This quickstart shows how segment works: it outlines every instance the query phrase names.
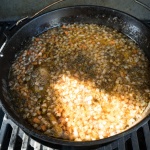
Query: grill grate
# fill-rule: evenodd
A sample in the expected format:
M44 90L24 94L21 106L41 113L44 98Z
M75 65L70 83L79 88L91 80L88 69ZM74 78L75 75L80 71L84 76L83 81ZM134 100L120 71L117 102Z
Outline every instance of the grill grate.
M49 147L47 147L35 141L24 133L15 123L13 123L6 115L5 116L0 107L0 128L1 126L0 133L0 150L57 150ZM128 135L121 138L120 139L96 149L97 150L150 150L150 117L149 117L143 126L142 126L137 130ZM6 23L0 22L0 36L4 30L13 24L15 23L13 22L4 22ZM75 150L74 148L70 148L62 147L62 150ZM150 27L150 21L144 21L144 23L147 23ZM1 40L4 38L0 38L0 46L3 41Z
M0 132L0 149L3 150L7 150L5 149L12 150L21 150L19 149L24 150L56 150L42 145L40 143L36 142L28 136L14 123L9 119L8 119L6 115L5 115L3 119L3 120ZM9 134L8 134L10 131L10 137L9 139ZM7 144L8 142L8 146Z

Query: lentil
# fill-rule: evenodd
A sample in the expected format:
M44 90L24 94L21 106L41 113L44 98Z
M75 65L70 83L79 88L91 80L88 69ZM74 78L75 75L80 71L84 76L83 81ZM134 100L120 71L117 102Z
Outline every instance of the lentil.
M148 105L150 96L149 63L146 57L137 45L131 40L121 33L107 27L94 24L71 24L49 30L37 37L33 38L30 46L22 51L21 52L13 63L10 71L9 84L14 103L20 109L16 109L33 127L49 136L77 141L86 141L102 139L119 133L129 128L135 121L141 117L143 112Z

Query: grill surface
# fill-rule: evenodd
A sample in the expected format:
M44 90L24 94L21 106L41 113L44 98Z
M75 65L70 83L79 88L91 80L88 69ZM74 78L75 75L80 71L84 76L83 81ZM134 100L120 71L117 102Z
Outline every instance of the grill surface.
M0 135L0 150L57 150L49 147L47 147L35 141L28 136L15 124L2 112L2 111L0 107L0 128L1 126ZM124 137L120 138L120 139L106 145L102 146L101 146L95 150L150 150L150 117L146 120L145 124L138 129ZM14 23L15 22L0 22L0 37L1 37L2 33L6 28ZM76 150L73 148L61 147L63 148L60 150ZM0 38L0 46L4 41L2 40L3 38ZM150 21L143 21L146 23L150 26Z

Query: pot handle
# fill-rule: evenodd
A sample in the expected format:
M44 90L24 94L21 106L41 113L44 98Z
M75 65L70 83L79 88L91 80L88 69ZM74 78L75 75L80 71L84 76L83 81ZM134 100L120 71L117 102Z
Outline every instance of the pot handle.
M2 51L7 42L7 38L6 40L4 36L2 38L1 36L1 41L4 41L1 47L0 48L0 57L3 57L3 55Z
M0 44L2 44L0 47L0 57L3 57L3 55L2 51L8 41L14 34L18 29L19 31L19 27L20 28L26 23L27 23L27 19L25 23L24 21L24 24L22 21L18 27L16 24L14 24L4 30L2 35L0 37ZM29 22L29 19L28 20Z
M149 6L138 0L134 0L134 1L145 8L150 11L150 6Z
M31 19L35 17L45 10L52 6L56 4L64 1L65 0L58 0L48 5L37 12L33 15L29 17L30 16L27 16L23 18L16 22L16 25L21 24L19 23L27 19Z
M13 25L7 29L3 32L3 36L1 38L2 43L3 43L1 47L0 48L0 57L3 57L3 55L2 51L8 41L15 32L16 31L20 28L26 23L31 20L31 19L35 17L45 10L52 6L56 4L65 1L63 0L58 0L48 5L34 14L35 15L29 16L27 16L19 20Z

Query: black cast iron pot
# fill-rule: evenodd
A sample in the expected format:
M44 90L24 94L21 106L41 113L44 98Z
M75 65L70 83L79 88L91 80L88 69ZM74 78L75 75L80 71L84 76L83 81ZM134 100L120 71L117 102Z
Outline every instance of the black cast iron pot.
M108 8L96 6L75 6L73 7L69 7L56 10L47 13L35 18L26 21L20 24L12 29L14 34L10 39L9 35L6 45L1 49L0 66L0 98L2 107L4 111L8 116L13 121L24 131L30 136L41 143L52 147L61 149L62 146L73 147L79 149L89 149L99 147L99 146L115 140L132 132L142 126L150 117L150 109L146 114L141 121L131 128L124 132L111 137L100 140L84 142L78 142L70 141L59 139L53 137L49 137L39 132L34 129L28 124L14 111L9 92L8 85L8 78L9 70L11 66L12 62L15 58L16 54L20 51L28 39L38 35L49 29L63 24L82 23L86 23L91 24L91 23L103 25L113 28L123 33L135 41L144 52L150 61L150 31L147 26L137 19L123 12L116 10Z

